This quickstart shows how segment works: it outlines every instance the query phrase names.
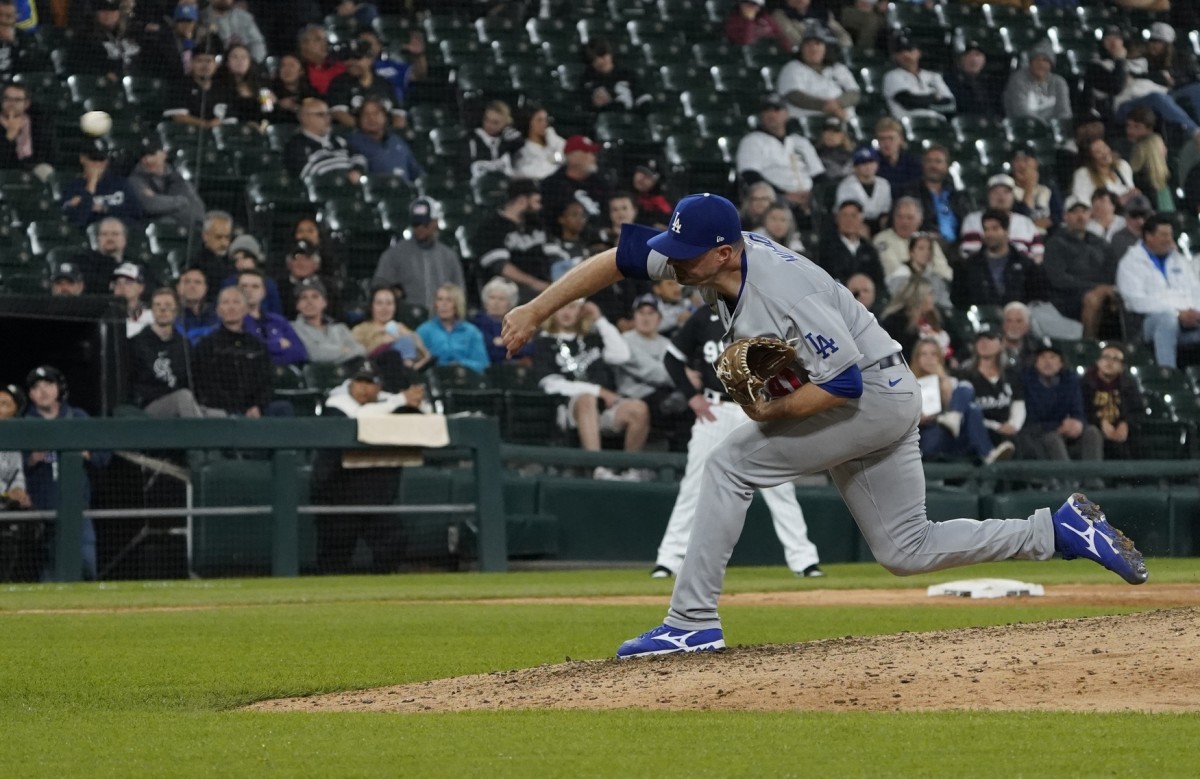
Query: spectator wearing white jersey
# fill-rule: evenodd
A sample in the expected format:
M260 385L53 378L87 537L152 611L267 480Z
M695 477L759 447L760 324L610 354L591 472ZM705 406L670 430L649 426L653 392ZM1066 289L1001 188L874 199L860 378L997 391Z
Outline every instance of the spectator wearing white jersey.
M861 91L850 70L841 62L827 62L827 46L819 28L809 25L795 58L781 69L776 86L786 102L790 116L801 120L814 116L830 116L844 120L855 117L855 106L861 101Z

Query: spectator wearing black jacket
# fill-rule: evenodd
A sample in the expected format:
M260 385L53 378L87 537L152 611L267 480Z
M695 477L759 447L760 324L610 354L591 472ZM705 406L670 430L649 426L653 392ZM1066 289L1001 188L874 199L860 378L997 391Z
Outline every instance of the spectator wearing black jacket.
M215 36L208 36L197 43L191 54L191 69L188 75L175 81L169 88L169 96L163 114L165 119L181 124L210 129L219 125L226 118L232 96L225 82L216 79L217 67L217 55L221 51L219 41Z
M47 64L43 63L41 51L29 33L17 27L18 11L13 0L0 0L0 81L7 84L17 74L48 70Z
M1029 298L1028 288L1032 274L1032 261L1008 242L1008 214L989 208L982 216L983 234L983 248L967 259L955 272L952 289L952 299L956 307L964 310L974 305L1004 305L1011 301L1026 302Z
M866 228L863 217L863 206L856 200L847 200L838 205L836 210L834 228L828 236L820 242L818 264L836 280L844 284L853 274L862 273L871 278L877 289L884 288L884 276L878 251L870 240L870 232Z
M541 181L540 187L543 201L543 216L546 229L552 233L558 230L558 218L570 202L577 201L583 206L591 223L598 226L605 216L604 210L611 193L610 187L598 171L597 158L601 146L584 135L572 135L566 139L564 147L564 163L559 169Z
M1143 417L1145 404L1136 382L1125 369L1125 354L1120 344L1110 342L1105 344L1095 364L1087 369L1081 381L1085 422L1099 428L1104 439L1104 460L1133 459L1139 455L1138 422Z
M967 42L963 51L959 54L956 67L947 75L946 82L954 96L959 114L980 117L997 121L1004 118L1000 99L1003 86L995 76L987 71L987 57L978 41L972 40Z
M555 243L548 243L547 233L542 227L542 197L535 183L527 179L512 180L504 204L496 213L482 221L472 240L472 249L478 263L477 281L481 285L495 276L501 276L517 283L522 301L530 300L549 285L550 266L553 261L566 258L566 254Z
M466 150L468 171L472 181L492 173L512 178L514 170L514 158L524 146L525 138L513 125L513 117L509 107L504 101L492 101L485 106L480 122L468 138Z
M970 193L956 189L949 175L950 155L945 147L935 143L926 148L921 160L922 172L921 180L909 186L908 190L901 194L919 198L924 208L924 220L921 226L922 231L938 234L946 244L956 243L963 222L968 214L976 208ZM1007 231L1007 219L1004 226Z
M132 75L142 46L127 35L121 20L121 3L117 0L93 0L94 17L78 29L67 53L68 70L73 74L101 75L114 82L127 75Z
M129 178L130 185L148 220L171 219L181 225L198 227L203 223L205 215L204 204L191 184L167 162L167 154L157 133L152 133L143 138L140 145L140 159Z
M141 41L142 52L139 61L139 70L144 76L174 78L183 78L190 72L192 56L199 38L197 26L199 11L197 5L179 4L171 13L170 24L146 25Z
M28 88L24 84L13 82L4 84L0 108L0 170L28 170L44 180L54 173L53 163L56 155L56 135L53 121L33 106ZM0 13L5 8L0 3Z
M330 85L327 97L333 120L346 127L355 127L359 110L366 100L377 100L388 112L393 127L403 128L405 114L398 102L392 85L375 73L372 65L374 58L370 44L363 40L357 39L351 43L346 60L346 71L334 78Z
M649 106L653 98L642 90L633 72L615 64L612 47L607 40L600 38L590 39L584 49L584 59L587 66L581 78L580 87L584 105L595 111L627 111L640 110Z
M344 173L351 183L358 184L367 169L367 160L361 155L352 153L346 140L340 136L331 133L330 113L327 105L322 99L308 98L303 101L298 116L301 130L289 140L284 149L283 160L285 169L292 175L302 179L311 176L339 172Z
M291 406L285 401L272 401L273 385L272 367L266 344L258 338L246 332L244 324L249 309L245 294L237 287L227 287L219 292L217 308L220 326L197 344L193 366L197 400L206 407L219 409L229 414L255 418L266 416L292 416Z
M175 327L179 307L174 290L163 288L154 292L151 302L152 323L129 340L130 354L130 400L150 416L162 418L191 418L209 416L224 416L225 412L214 409L206 409L199 405L192 391L191 351L187 338Z
M110 167L110 144L103 138L93 138L87 141L80 155L81 175L62 186L62 209L67 221L80 228L85 228L92 223L111 216L120 219L128 225L138 223L142 215L140 205L126 178L116 175Z

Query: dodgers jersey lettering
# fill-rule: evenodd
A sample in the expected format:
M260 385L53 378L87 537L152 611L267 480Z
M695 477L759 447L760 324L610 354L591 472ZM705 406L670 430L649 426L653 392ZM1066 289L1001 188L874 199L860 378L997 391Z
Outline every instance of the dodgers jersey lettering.
M743 285L732 311L722 297L716 296L715 309L727 330L726 341L755 336L775 336L795 345L798 361L815 384L827 383L855 363L861 370L901 350L898 345L849 291L815 263L756 233L744 232L746 250L742 259ZM617 251L617 267L627 278L652 279L675 278L666 256L650 249L646 242L658 232L636 224L623 227Z

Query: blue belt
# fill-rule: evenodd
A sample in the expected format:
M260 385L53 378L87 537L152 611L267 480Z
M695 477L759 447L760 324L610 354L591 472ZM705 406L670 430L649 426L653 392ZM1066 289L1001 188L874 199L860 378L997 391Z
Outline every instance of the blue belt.
M901 352L897 352L878 361L873 367L882 370L905 362Z

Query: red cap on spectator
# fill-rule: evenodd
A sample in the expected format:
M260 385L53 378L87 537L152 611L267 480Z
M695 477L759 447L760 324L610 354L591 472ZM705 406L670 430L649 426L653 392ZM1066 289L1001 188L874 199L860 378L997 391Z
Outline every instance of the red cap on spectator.
M582 151L594 154L599 152L602 147L586 136L577 134L569 137L565 143L564 154L570 154L577 151Z

